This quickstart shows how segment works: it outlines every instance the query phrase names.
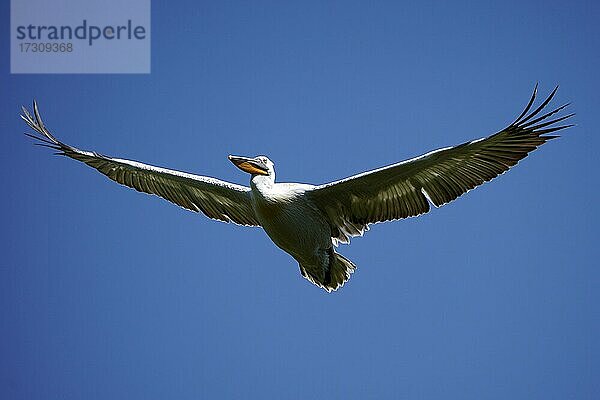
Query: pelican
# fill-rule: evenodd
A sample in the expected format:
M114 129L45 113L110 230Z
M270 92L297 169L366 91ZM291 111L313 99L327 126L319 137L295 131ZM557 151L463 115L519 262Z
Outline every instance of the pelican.
M538 147L558 135L547 135L574 125L556 125L575 114L549 118L569 105L568 103L541 115L556 93L558 85L535 110L530 112L537 94L537 84L524 110L513 123L491 136L436 150L414 158L319 186L296 183L276 183L274 164L267 156L247 157L229 155L229 159L236 167L250 175L250 187L243 186L204 176L157 167L130 160L110 157L94 152L81 150L60 141L50 133L42 121L37 104L33 101L33 114L23 107L21 117L36 133L27 135L39 141L37 144L55 149L57 153L82 162L97 170L112 180L141 192L156 195L194 212L201 212L210 218L240 225L262 227L273 242L298 262L301 275L315 285L329 292L334 291L344 285L356 268L355 264L337 252L336 247L341 243L349 244L351 237L362 236L371 224L417 216L428 212L431 205L439 207L505 172Z

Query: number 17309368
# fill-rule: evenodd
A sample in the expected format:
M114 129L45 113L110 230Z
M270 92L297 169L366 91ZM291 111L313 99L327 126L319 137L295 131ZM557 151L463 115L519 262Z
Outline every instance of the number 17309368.
M60 42L62 43L54 42L25 42L19 43L20 51L23 53L29 53L27 52L36 53L69 53L73 51L73 43L69 42Z

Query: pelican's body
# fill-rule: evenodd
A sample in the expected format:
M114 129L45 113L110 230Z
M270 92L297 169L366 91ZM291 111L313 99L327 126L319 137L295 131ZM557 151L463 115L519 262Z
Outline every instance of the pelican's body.
M340 274L339 279L353 272L355 268L353 264L334 251L330 223L320 210L306 197L306 192L315 187L311 185L292 183L274 183L274 172L266 176L260 175L253 176L250 183L253 209L261 225L267 234L277 246L292 256L299 264L302 275L317 285L321 284L327 288L335 277L330 274ZM313 279L314 275L320 279Z
M306 200L305 192L310 186L297 184L274 183L270 177L255 176L251 179L252 205L259 222L267 234L277 246L290 254L301 263L313 261L318 249L331 247L331 242L328 225L321 214Z
M157 195L191 211L201 212L213 219L245 225L262 227L274 243L297 261L302 275L311 282L328 291L336 290L347 281L356 268L353 263L335 251L334 247L364 233L370 224L415 216L428 212L431 204L438 207L455 199L459 196L506 171L533 150L556 136L544 135L570 126L550 126L574 114L546 121L548 117L563 109L566 105L538 116L556 93L556 89L537 109L528 114L536 95L535 91L523 113L508 127L489 137L437 150L415 158L327 184L317 186L295 183L276 183L274 163L265 156L249 157L229 156L230 160L240 169L250 174L250 188L212 178L156 167L133 161L109 157L93 152L80 150L56 139L44 126L35 103L33 116L24 108L22 117L40 136L30 135L62 154L85 163L117 182L143 192Z

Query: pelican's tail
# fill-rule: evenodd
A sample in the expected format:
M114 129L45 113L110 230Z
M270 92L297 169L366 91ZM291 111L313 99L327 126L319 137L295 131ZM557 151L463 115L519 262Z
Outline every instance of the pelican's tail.
M325 289L329 292L334 291L343 286L345 282L349 279L351 275L356 269L356 265L345 257L333 251L333 261L330 265L330 269L326 275L324 283Z
M356 265L342 255L337 253L331 248L329 252L328 262L326 267L312 267L308 265L304 265L300 264L300 269L302 276L317 286L322 288L328 292L335 291L344 285L351 275L356 269Z

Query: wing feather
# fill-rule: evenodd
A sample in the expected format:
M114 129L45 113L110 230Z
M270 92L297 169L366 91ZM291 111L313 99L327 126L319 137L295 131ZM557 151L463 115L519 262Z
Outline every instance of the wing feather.
M141 192L156 195L187 209L196 212L201 212L210 218L226 222L233 222L241 225L256 226L260 225L255 216L252 206L249 188L213 178L157 167L130 160L109 157L95 152L79 150L56 139L46 128L41 118L36 101L33 105L33 115L23 106L21 117L38 135L25 134L41 142L36 144L55 149L59 155L64 155L84 163L97 170L112 180Z
M539 116L557 92L558 85L534 111L529 112L536 100L537 84L528 104L516 120L506 128L488 137L467 142L457 146L443 148L406 161L363 173L338 181L315 187L306 194L328 218L332 227L334 245L339 242L348 243L351 236L362 235L368 228L368 224L416 216L428 212L431 204L437 207L444 205L465 193L505 172L538 147L557 136L548 134L567 128L573 125L555 125L575 115L569 114L552 119L548 118L565 109L568 103Z

